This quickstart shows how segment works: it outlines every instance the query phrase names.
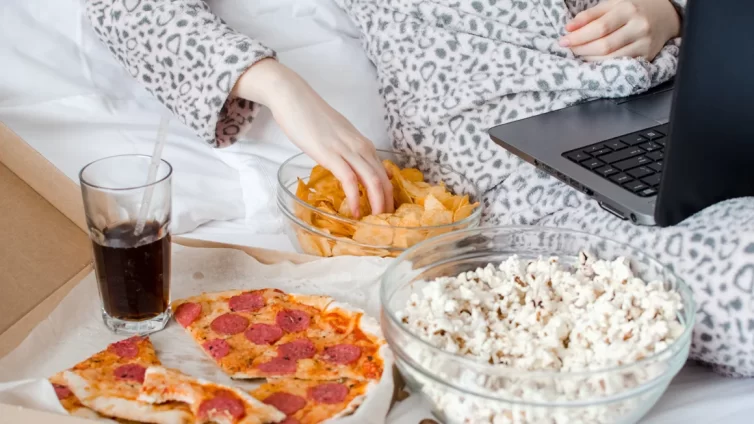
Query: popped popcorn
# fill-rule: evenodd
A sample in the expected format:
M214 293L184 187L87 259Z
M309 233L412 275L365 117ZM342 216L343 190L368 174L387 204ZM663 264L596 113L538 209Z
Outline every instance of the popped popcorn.
M406 350L423 368L431 370L442 381L451 381L474 392L514 402L508 405L463 394L429 380L422 381L422 390L450 423L616 423L619 417L630 419L649 397L662 394L663 386L637 397L586 408L516 406L516 401L543 403L596 400L621 393L664 375L669 366L655 363L611 374L605 373L568 378L568 373L599 370L633 363L664 350L683 334L684 326L677 318L683 307L680 293L666 289L661 281L646 282L634 275L626 258L621 257L612 261L598 260L590 253L582 251L577 267L566 267L556 258L525 260L512 256L497 267L491 265L453 277L443 277L424 283L420 292L412 294L399 318L410 331L442 350L506 369L557 372L558 379L546 376L541 378L488 376L472 370L439 364L435 355L420 346L406 346ZM422 375L413 375L416 380L423 380Z

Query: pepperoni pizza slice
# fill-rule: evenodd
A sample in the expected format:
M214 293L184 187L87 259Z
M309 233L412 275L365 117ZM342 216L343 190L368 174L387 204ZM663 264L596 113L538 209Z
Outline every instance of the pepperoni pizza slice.
M380 333L379 324L360 310L339 302L330 302L317 316L313 318L306 329L289 333L289 339L279 341L254 360L252 368L244 375L237 374L236 378L277 377L292 377L308 380L329 380L345 378L356 380L379 380L383 371L383 357L380 351L387 344L378 336ZM289 332L288 328L283 326L284 331Z
M265 403L271 405L287 415L287 419L280 424L313 424L322 422L326 420L346 416L352 414L364 400L370 385L376 384L377 382L346 379L328 381L314 380L282 379L271 379L252 392L253 396Z
M76 402L102 415L116 418L119 422L136 421L163 424L181 424L194 422L193 415L186 405L178 403L155 405L137 401L147 367L160 364L149 338L136 336L110 345L104 350L76 365L71 369L62 373L63 384L55 389L65 402L63 405L75 406ZM69 398L74 395L75 400Z
M102 422L114 424L119 423L128 423L128 421L122 420L113 420L99 414L83 405L67 386L63 376L63 372L59 372L48 379L52 385L54 389L59 401L63 407L70 415L84 418L100 420Z
M313 380L328 380L346 378L358 380L380 379L383 366L380 350L385 344L379 336L379 325L360 310L333 301L331 297L288 294L274 288L250 291L233 291L205 294L173 302L175 319L188 330L192 337L221 368L233 378L250 379L282 376Z
M174 370L167 369L159 366L155 366L147 368L139 399L144 402L154 403L179 402L187 404L194 415L198 424L208 423L225 424L259 424L276 423L285 419L285 415L273 406L263 403L241 390L200 379L191 377Z

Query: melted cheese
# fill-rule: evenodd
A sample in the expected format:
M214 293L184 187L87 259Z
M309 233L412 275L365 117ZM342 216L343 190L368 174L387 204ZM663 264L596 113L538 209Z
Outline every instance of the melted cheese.
M337 380L332 382L345 384L349 389L348 395L343 402L336 404L324 404L318 403L308 398L307 393L308 389L322 383L321 381L290 379L272 379L252 392L253 396L262 401L277 392L282 392L300 396L308 401L303 408L291 415L303 424L315 424L333 418L352 414L363 401L370 383L366 381L346 379Z
M225 373L234 378L264 378L272 375L259 371L258 366L277 358L277 346L302 338L309 338L318 351L314 358L298 360L295 374L290 377L315 380L329 380L341 378L362 379L379 379L383 370L382 360L377 353L384 341L378 337L364 333L360 327L362 311L346 309L343 305L336 305L331 298L323 296L299 295L288 294L272 289L250 291L260 294L265 298L266 306L257 311L242 311L233 313L246 317L251 324L276 324L277 313L288 308L305 311L310 317L310 325L307 330L295 333L287 333L273 345L257 345L247 340L243 332L230 336L218 334L211 329L211 323L220 315L231 312L228 302L230 298L247 292L239 290L205 294L177 301L172 305L174 312L182 303L193 302L201 305L202 313L187 329L199 346L208 340L223 339L230 345L230 352L224 357L215 361ZM322 359L323 349L342 343L353 344L362 348L362 355L356 363L348 365L332 364Z

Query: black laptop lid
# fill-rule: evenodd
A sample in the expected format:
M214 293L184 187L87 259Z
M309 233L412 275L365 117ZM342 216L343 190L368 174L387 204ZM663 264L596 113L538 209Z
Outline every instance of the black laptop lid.
M673 225L708 206L726 199L754 195L754 0L690 0L686 17L679 71L676 77L673 107L671 115L671 138L666 149L663 178L655 211L655 221L662 226Z

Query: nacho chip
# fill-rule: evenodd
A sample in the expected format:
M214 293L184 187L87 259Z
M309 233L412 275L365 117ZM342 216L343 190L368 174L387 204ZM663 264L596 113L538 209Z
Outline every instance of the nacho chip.
M361 220L354 233L352 239L356 242L374 246L389 246L392 244L394 233L394 229L390 227L389 223L385 220L376 216L366 216Z
M305 253L316 256L324 256L322 251L319 246L314 234L304 230L296 230L297 238L302 249Z
M342 186L332 173L322 166L314 166L307 182L299 180L295 195L322 213L313 211L298 204L293 206L295 214L309 225L333 237L326 237L306 231L296 231L302 249L307 253L322 256L356 255L361 256L397 256L401 251L430 237L460 228L448 224L468 218L480 203L471 204L468 195L454 195L443 183L432 185L425 181L423 173L415 168L402 169L386 159L383 163L388 172L393 186L395 212L391 214L385 213L372 217L366 189L360 185L358 203L360 219L355 222ZM443 226L443 228L421 228ZM341 220L335 217L346 218Z
M478 202L473 204L469 204L462 206L456 210L453 216L453 222L457 222L466 218L470 216L473 211L479 204Z
M427 211L438 210L443 211L447 210L444 204L434 196L430 193L424 200L424 210Z
M365 247L342 241L336 241L336 242L332 249L333 256L374 256L385 257L390 255L390 251L384 249Z
M422 172L415 168L406 168L401 170L400 169L400 174L403 178L403 179L407 180L411 182L424 182L424 176Z

